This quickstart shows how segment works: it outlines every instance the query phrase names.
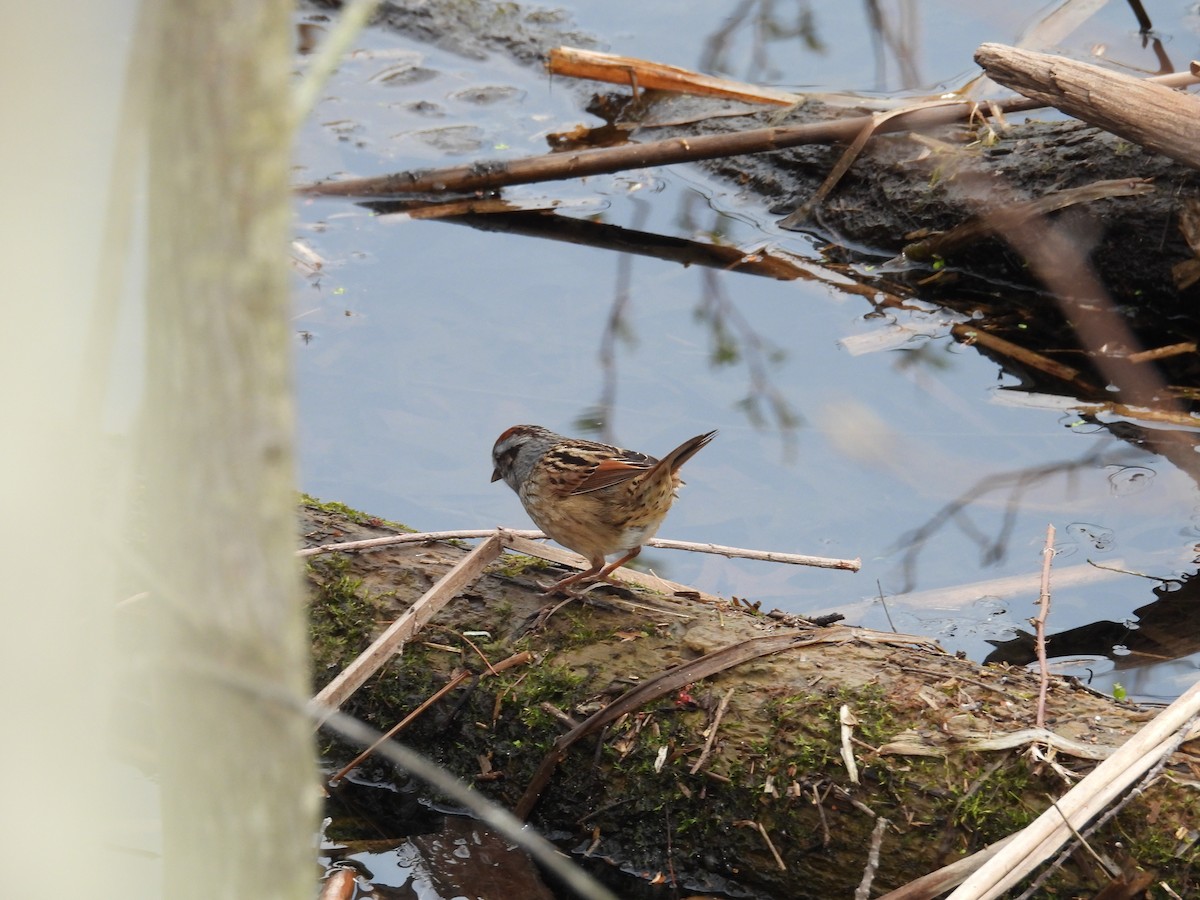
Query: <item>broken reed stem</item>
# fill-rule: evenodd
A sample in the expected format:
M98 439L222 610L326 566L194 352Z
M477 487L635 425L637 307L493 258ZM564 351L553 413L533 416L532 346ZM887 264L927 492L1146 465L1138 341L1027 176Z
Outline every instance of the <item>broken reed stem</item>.
M1046 652L1045 626L1050 606L1050 570L1054 552L1055 527L1048 524L1045 545L1043 551L1043 561L1039 599L1039 615L1033 620L1036 630L1035 648L1039 665L1040 679L1038 702L1036 716L1036 727L1045 728L1045 712L1049 681L1049 671Z
M360 550L403 543L423 543L447 540L485 538L498 534L508 547L508 536L526 540L547 540L547 536L540 531L500 529L469 529L465 530L399 534L385 537L329 544L298 550L296 555L303 558L327 552ZM773 562L857 571L861 568L861 559L850 560L738 548L721 545L653 538L645 546L661 549L672 549Z
M690 769L690 774L695 775L707 761L715 744L719 726L736 688L731 687L722 698L717 709L700 757L696 761Z

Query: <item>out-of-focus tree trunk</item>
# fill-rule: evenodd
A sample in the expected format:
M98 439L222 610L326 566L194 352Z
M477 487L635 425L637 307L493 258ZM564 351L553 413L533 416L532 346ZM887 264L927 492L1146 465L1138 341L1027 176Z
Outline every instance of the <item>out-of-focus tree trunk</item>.
M238 3L231 0L129 0L95 6L53 2L20 7L6 22L3 112L7 135L3 206L6 294L0 352L0 417L5 433L0 477L6 580L0 663L4 687L3 843L13 856L3 883L6 896L80 896L311 897L316 800L311 727L298 706L309 693L307 642L294 548L294 489L285 256L288 219L290 4L284 0Z
M293 430L285 257L288 222L290 5L286 0L162 0L146 7L149 93L149 274L147 286L148 371L144 428L146 498L151 525L146 562L162 610L157 714L164 828L165 879L173 896L220 897L311 896L312 846L317 806L310 723L278 697L302 700L308 693L306 633L295 558Z

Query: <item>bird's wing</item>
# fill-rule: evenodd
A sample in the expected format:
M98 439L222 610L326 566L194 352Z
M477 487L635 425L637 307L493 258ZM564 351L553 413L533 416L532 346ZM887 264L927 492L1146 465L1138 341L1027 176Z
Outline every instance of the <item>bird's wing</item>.
M584 494L627 481L651 469L658 460L654 457L605 445L595 444L595 453L577 452L571 447L556 448L549 452L559 459L548 461L556 472L560 489L566 494Z

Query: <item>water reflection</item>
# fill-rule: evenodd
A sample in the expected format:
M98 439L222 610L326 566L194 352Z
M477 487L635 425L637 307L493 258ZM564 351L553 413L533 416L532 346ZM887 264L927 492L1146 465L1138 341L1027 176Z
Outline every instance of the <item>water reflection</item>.
M1130 567L1176 577L1195 491L1175 473L1199 474L1186 406L1174 420L1137 418L1127 404L1157 390L1107 391L1144 366L1160 366L1166 384L1199 393L1194 355L1139 363L1120 358L1114 371L1094 371L1066 331L1047 325L1046 298L991 286L990 304L946 284L935 294L896 271L883 277L856 257L834 261L810 240L776 230L742 168L723 183L693 170L654 170L469 200L473 204L511 204L517 212L465 214L446 220L472 229L366 215L350 203L329 201L299 207L297 331L306 489L428 528L523 522L518 506L486 491L486 445L503 426L528 419L646 447L686 422L722 429L722 442L689 480L694 495L673 536L867 559L870 586L722 561L654 560L678 578L800 612L849 607L880 583L887 596L1016 576L1036 570L1035 544L1049 518L1074 522L1119 546ZM298 151L297 180L443 164L444 153L410 136L429 129L429 111L497 159L543 152L547 133L571 131L584 117L576 86L550 84L505 57L476 60L375 30L338 75ZM686 25L701 32L699 67L749 78L855 86L870 42L913 54L906 80L935 69L944 78L969 55L971 21L965 15L938 22L941 58L913 38L923 6L906 5L891 37L861 26L863 10L745 2L732 18L699 6ZM1140 601L1112 588L1055 610L1061 632L1125 619ZM947 645L983 657L1004 617L988 615L988 629L964 625ZM1030 354L1071 367L1077 379L1065 383L1009 352L1017 334ZM1067 406L996 408L988 398L1017 394L1060 398ZM380 81L399 61L435 74L422 82ZM954 327L1003 333L1009 346L947 337ZM621 35L623 51L636 52L661 12L644 8L645 35ZM737 56L747 39L760 41L761 55ZM1145 317L1154 310L1133 310L1130 320L1143 336ZM1110 553L1081 533L1087 553ZM1174 332L1180 321L1167 317L1159 333ZM1052 409L1072 409L1059 428Z

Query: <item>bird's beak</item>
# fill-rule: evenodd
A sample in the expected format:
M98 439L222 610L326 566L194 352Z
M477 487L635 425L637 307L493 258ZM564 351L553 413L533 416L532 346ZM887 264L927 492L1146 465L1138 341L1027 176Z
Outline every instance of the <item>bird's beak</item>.
M501 473L499 472L498 468L494 468L493 473L491 478L491 482L495 483L494 482L501 479L502 477Z

